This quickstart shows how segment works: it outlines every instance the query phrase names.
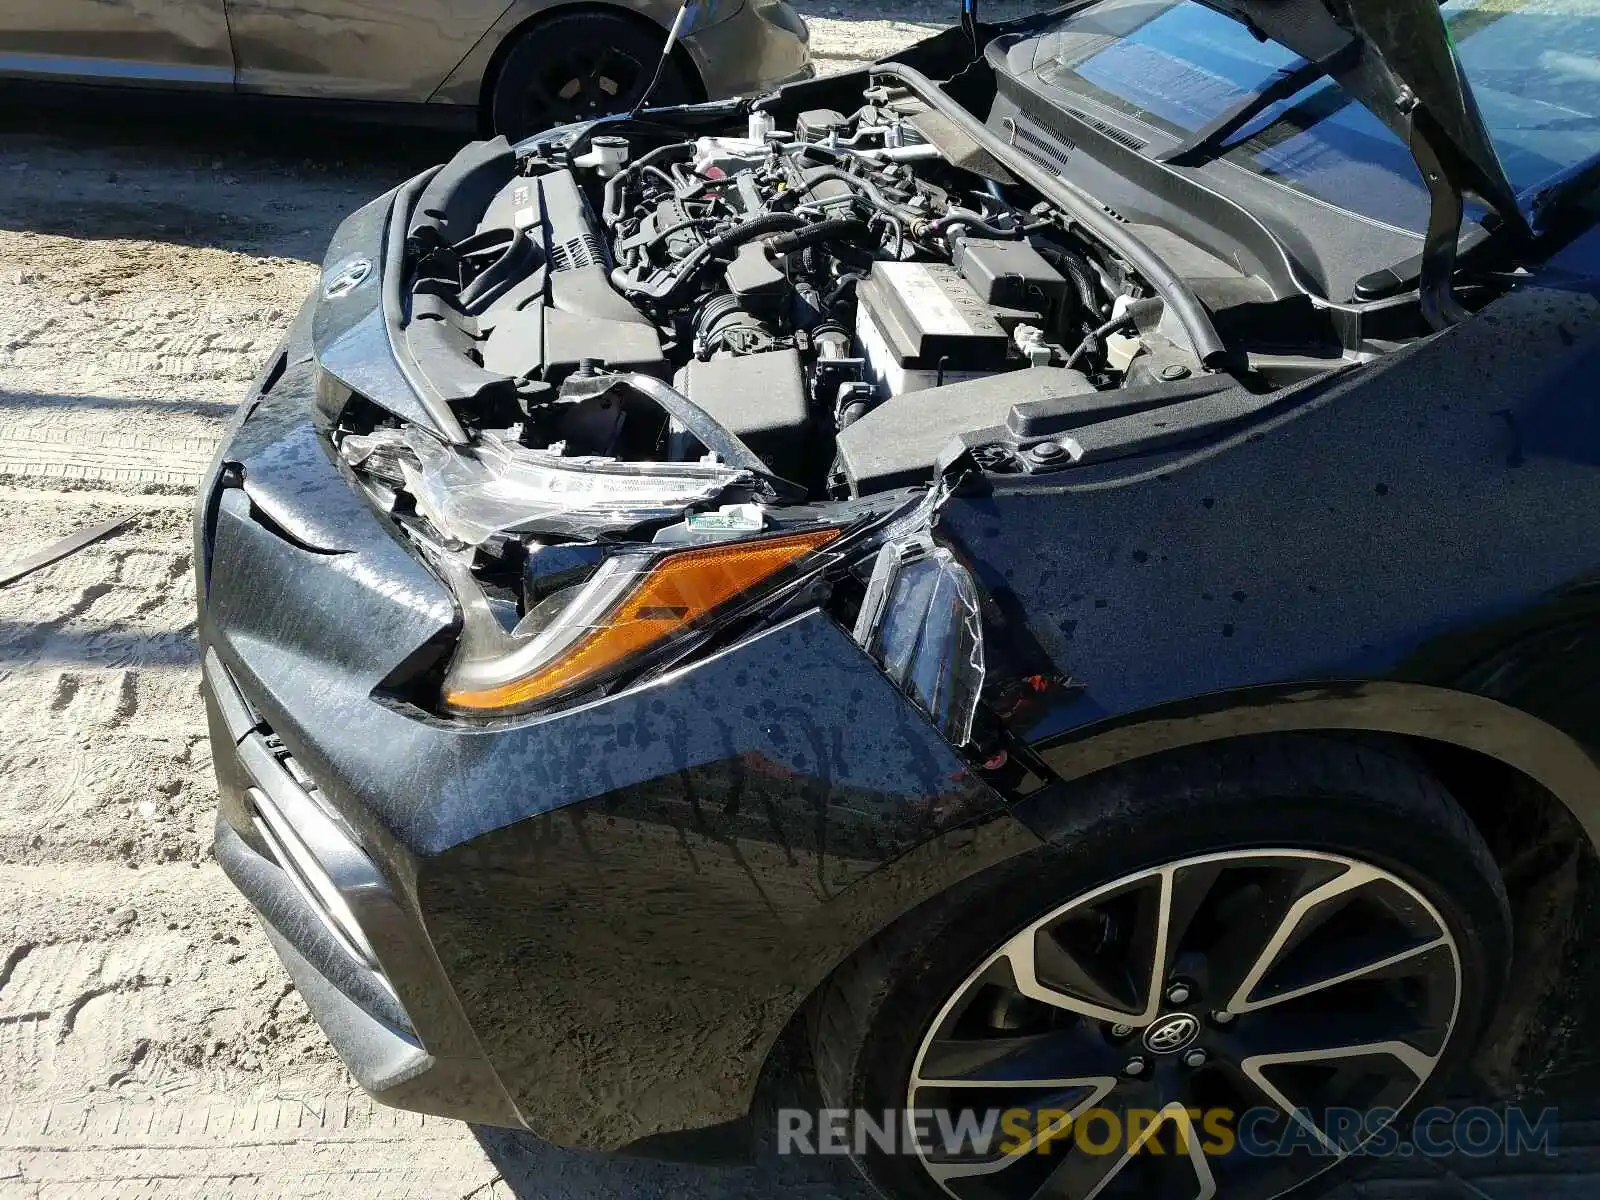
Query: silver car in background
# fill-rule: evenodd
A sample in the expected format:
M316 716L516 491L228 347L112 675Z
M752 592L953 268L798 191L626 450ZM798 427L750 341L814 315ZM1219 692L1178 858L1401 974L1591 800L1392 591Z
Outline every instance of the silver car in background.
M679 7L677 0L618 0L579 4L559 0L217 0L7 0L0 7L0 80L193 91L334 102L346 114L402 123L458 123L517 137L558 124L628 108L648 85ZM760 91L812 74L805 22L785 0L700 0L651 100L665 104Z

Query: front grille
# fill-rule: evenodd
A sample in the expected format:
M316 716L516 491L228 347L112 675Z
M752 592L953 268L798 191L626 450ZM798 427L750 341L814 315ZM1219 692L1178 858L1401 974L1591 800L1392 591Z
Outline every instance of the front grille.
M404 944L414 935L412 925L374 860L305 766L292 754L241 690L215 648L208 648L202 658L202 677L225 737L214 744L232 751L232 764L220 772L229 795L222 814L232 830L254 844L248 847L236 837L226 843L219 831L219 851L227 843L249 859L235 862L219 852L224 868L261 912L267 923L348 999L396 1032L410 1034L414 1027L373 947Z
M268 751L279 766L330 821L338 825L353 844L357 841L341 813L328 801L315 781L299 762L286 748L280 738L263 724L261 737Z
M309 849L295 837L292 825L259 788L250 788L246 793L256 831L268 848L271 856L288 877L296 890L333 938L349 955L371 971L378 972L375 953L339 895L337 886Z

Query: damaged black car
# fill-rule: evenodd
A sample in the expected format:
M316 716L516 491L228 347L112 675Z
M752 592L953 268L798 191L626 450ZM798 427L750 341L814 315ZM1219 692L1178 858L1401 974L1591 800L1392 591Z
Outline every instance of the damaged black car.
M1600 825L1599 425L1594 386L1600 359L1600 15L1582 6L1419 0L1100 0L988 25L977 14L892 61L753 98L634 112L508 142L480 141L353 214L333 237L319 285L230 426L195 516L204 691L221 797L215 849L356 1080L384 1102L590 1147L664 1152L744 1128L775 1048L798 1045L813 1065L818 1104L914 1129L916 1137L853 1139L859 1169L890 1197L1273 1197L1324 1173L1460 1077L1507 1090L1542 1066L1538 1020L1588 994L1538 930L1582 928L1581 890L1547 886L1560 863L1589 870Z

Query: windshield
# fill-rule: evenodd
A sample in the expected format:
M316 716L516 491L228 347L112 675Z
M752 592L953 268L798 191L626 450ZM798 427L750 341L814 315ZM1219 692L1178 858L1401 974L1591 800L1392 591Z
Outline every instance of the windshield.
M1049 52L1035 68L1044 82L1084 94L1158 129L1183 137L1201 129L1305 62L1276 43L1258 41L1243 24L1188 0L1111 0L1062 21L1039 44ZM1561 172L1600 154L1600 0L1450 0L1441 9L1509 180L1525 196ZM1230 139L1222 158L1321 198L1407 230L1425 227L1428 197L1409 151L1387 127L1325 77L1266 109Z

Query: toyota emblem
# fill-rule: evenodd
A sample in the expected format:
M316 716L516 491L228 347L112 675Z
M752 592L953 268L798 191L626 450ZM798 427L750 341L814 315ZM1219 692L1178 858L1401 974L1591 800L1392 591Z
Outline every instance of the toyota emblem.
M1199 1034L1200 1024L1194 1016L1184 1013L1177 1013L1162 1018L1148 1027L1143 1038L1144 1046L1153 1053L1165 1055L1179 1052L1191 1044Z
M355 257L344 261L325 273L322 293L324 298L332 300L345 296L352 292L368 278L372 270L372 262L367 258Z

